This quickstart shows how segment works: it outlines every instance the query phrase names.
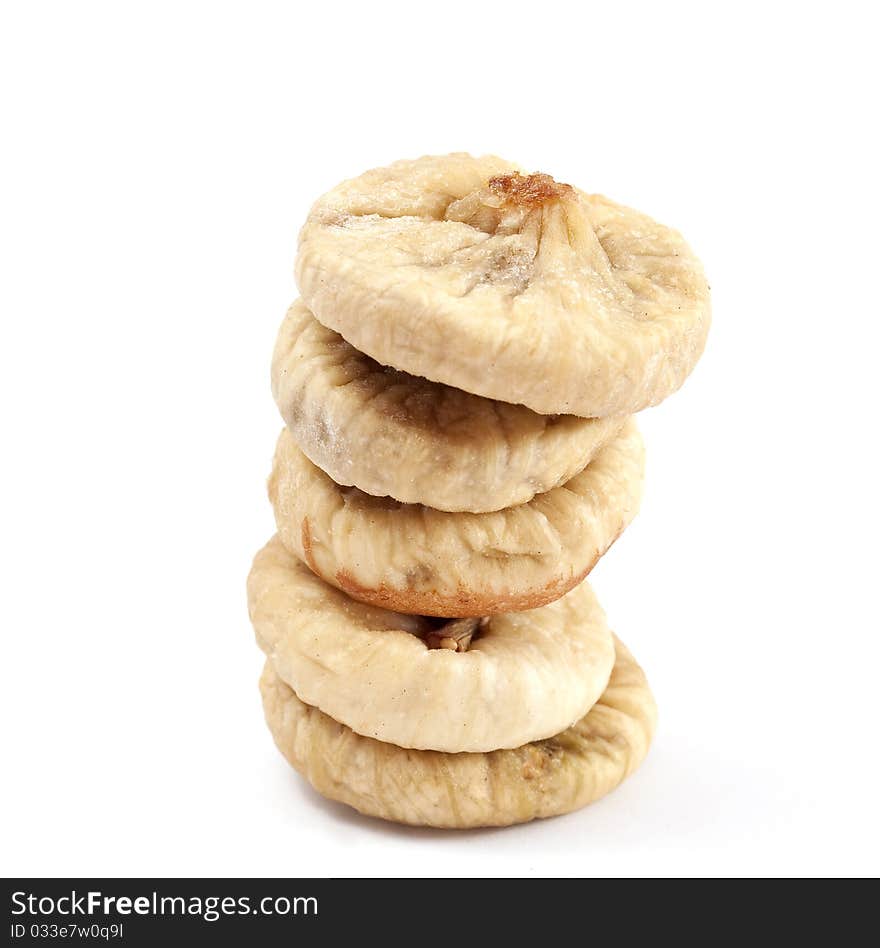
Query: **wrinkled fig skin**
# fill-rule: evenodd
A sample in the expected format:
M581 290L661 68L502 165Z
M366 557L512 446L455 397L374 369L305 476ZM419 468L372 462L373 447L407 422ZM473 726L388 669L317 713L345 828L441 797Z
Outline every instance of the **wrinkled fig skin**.
M258 642L277 673L303 699L360 734L405 747L455 752L513 747L558 733L582 717L604 691L614 662L614 645L605 616L587 582L559 601L534 611L441 624L420 616L400 614L357 603L324 582L284 548L276 536L257 555L247 582L249 611Z
M269 489L279 535L286 547L307 563L314 572L355 599L400 612L443 617L483 616L535 608L559 598L583 579L637 513L641 495L644 464L643 442L631 418L619 434L600 450L586 468L563 485L533 498L529 503L491 513L449 513L372 496L355 488L340 487L303 455L286 429L279 436Z
M300 300L291 306L280 328L272 361L272 390L283 418L303 453L338 484L356 487L369 494L446 511L490 512L527 502L577 475L624 425L625 415L596 419L538 414L523 406L490 400L382 366L347 343L341 336L317 322Z
M267 723L282 754L323 796L346 804L364 814L405 824L446 828L502 826L563 814L590 804L612 790L637 768L647 754L656 724L656 707L644 674L624 645L616 640L617 657L607 688L601 698L581 720L557 736L512 749L475 754L407 750L356 734L317 709L300 701L267 663L260 683Z
M345 182L316 201L300 234L296 273L302 298L318 320L381 364L492 399L525 405L539 413L598 417L632 413L658 403L680 387L703 352L710 322L709 289L700 263L679 234L636 211L541 176L519 174L516 166L497 158L455 154L398 162Z

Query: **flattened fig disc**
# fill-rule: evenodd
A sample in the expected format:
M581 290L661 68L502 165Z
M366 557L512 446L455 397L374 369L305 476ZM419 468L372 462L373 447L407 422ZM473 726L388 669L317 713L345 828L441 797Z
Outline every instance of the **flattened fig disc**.
M616 640L616 660L606 690L587 714L571 727L556 736L515 748L484 753L445 753L404 749L359 735L316 708L301 702L267 662L260 683L266 719L276 744L288 761L324 796L346 804L367 815L410 825L455 828L508 825L563 814L590 804L615 788L641 764L649 749L656 723L656 707L644 674L626 647Z
M401 746L455 752L514 747L534 739L552 736L580 718L604 691L614 660L614 645L602 610L586 582L561 599L538 610L440 624L420 616L404 615L358 603L322 581L275 539L257 554L248 581L249 611L258 642L283 680L303 699L359 733Z
M499 158L453 154L398 162L345 182L316 201L300 234L296 273L303 300L319 321L378 362L491 399L526 405L538 413L601 416L632 413L658 403L681 386L703 351L710 322L709 288L698 260L678 233L638 212L539 174L526 174Z
M628 420L620 433L599 451L587 467L564 484L515 507L491 513L450 513L372 496L354 488L341 487L307 459L285 428L279 437L269 489L279 535L283 543L321 577L356 600L400 612L443 617L483 616L534 608L556 600L583 579L636 514L641 496L644 456L643 443L633 420Z
M446 511L490 512L523 503L577 475L623 426L625 415L596 419L538 414L525 407L486 399L378 364L315 320L300 300L291 306L279 332L272 362L272 389L282 415L303 453L338 484L356 487L369 494Z

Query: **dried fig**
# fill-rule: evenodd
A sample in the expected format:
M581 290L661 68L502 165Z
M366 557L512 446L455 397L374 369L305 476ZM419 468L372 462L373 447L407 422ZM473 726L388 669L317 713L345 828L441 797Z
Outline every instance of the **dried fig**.
M314 707L301 702L267 662L260 682L266 719L276 744L288 761L323 795L346 804L367 815L411 825L453 828L508 825L566 813L587 805L615 788L637 768L647 754L656 724L656 707L644 674L624 645L616 640L616 660L605 692L582 719L556 736L517 747L484 753L446 753L405 749L359 735Z
M403 615L356 602L322 581L275 539L257 554L248 581L249 610L258 641L278 674L306 702L317 707L360 734L405 747L440 750L453 753L511 747L558 733L583 716L605 690L614 660L614 645L602 610L586 582L552 605L527 612L438 623L422 616Z
M540 415L523 406L491 400L382 366L315 320L300 300L291 306L279 332L272 363L272 387L278 406L293 436L307 457L339 484L356 487L375 496L389 496L404 503L419 503L443 511L489 512L524 503L575 476L622 427L626 416L586 419L570 415Z
M378 362L488 398L526 405L538 413L601 416L632 413L658 403L681 386L703 351L710 321L709 289L700 264L680 235L645 215L541 174L527 174L499 158L457 154L400 161L343 183L316 201L301 232L296 272L303 300L319 321Z
M367 494L355 488L341 487L307 459L285 428L279 437L269 489L279 535L286 547L307 563L314 572L355 599L400 612L447 617L481 616L534 608L555 600L581 581L636 514L641 494L644 457L642 439L631 419L617 436L599 451L587 467L564 484L515 507L491 513L449 513Z

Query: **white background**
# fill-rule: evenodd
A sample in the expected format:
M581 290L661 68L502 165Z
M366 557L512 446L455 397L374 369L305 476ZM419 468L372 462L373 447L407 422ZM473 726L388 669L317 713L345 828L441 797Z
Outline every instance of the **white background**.
M865 4L717 4L444 3L6 3L0 28L2 105L2 510L2 873L17 875L869 874L878 872L878 601L877 372L879 337L876 35ZM263 725L256 684L261 662L247 619L243 584L251 556L273 530L264 484L279 420L268 389L268 362L276 328L295 291L291 272L297 231L312 200L341 179L400 157L457 150L497 153L639 208L682 230L704 261L713 287L714 323L704 360L680 393L641 417L650 461L642 515L592 575L611 622L648 671L662 712L656 745L641 771L608 799L570 817L504 830L452 834L382 825L320 799L281 761Z

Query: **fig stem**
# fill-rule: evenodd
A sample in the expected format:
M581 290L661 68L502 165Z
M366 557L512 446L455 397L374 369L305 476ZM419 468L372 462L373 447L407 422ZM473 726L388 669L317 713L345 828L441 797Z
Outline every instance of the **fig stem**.
M429 649L439 648L461 652L467 651L474 635L481 626L484 620L480 617L470 617L452 620L443 625L424 634L423 639Z
M488 184L489 189L507 203L535 209L549 202L572 196L575 190L569 185L555 181L550 175L539 173L525 175L515 172L490 178Z

